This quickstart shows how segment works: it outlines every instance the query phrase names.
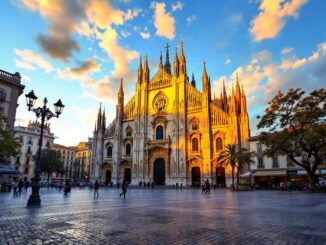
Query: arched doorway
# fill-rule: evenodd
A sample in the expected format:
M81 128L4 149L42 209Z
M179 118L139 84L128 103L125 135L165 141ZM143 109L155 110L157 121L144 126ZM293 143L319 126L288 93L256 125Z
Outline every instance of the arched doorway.
M193 167L192 170L192 186L196 187L200 187L201 180L201 176L200 167Z
M217 167L216 170L216 183L217 187L224 187L226 186L225 175L225 168L223 167Z
M105 181L106 185L110 184L111 182L111 170L107 170L106 173L105 177L106 175Z
M164 185L165 183L165 162L163 158L156 158L154 162L154 183L157 185Z
M131 183L131 168L125 168L124 171L124 179L127 183Z

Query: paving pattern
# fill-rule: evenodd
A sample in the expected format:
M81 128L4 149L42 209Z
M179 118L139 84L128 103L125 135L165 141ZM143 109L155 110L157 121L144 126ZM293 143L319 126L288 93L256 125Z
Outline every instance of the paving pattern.
M9 244L137 244L296 244L326 244L326 195L296 192L260 191L234 193L227 190L220 189L212 191L210 195L201 193L199 189L185 189L181 190L167 189L129 189L125 199L119 197L120 190L113 188L101 188L99 198L94 199L93 194L89 189L73 189L71 195L65 196L60 191L41 189L42 208L25 208L29 194L14 198L10 193L0 193L0 245Z

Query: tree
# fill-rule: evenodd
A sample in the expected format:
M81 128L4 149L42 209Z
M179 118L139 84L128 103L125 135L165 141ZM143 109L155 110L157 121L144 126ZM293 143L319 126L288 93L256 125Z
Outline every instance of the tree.
M232 172L232 184L234 187L234 171L237 166L238 156L240 149L237 144L229 144L225 146L225 149L221 151L217 159L219 166L228 167L226 166L231 166Z
M47 173L49 180L50 175L53 173L63 173L64 169L64 165L62 161L61 160L61 155L57 151L49 149L43 149L42 151L41 149L40 165L40 169L42 173ZM37 159L37 155L35 155L34 154L33 159L36 163Z
M285 94L279 92L269 103L269 105L257 126L260 129L264 128L270 131L261 133L259 139L266 147L264 153L270 157L274 155L285 155L297 165L305 169L309 178L309 183L312 188L315 184L315 172L318 166L324 162L326 158L326 89L315 90L305 97L302 96L306 93L299 88L297 89L291 89Z
M6 157L15 156L16 156L19 154L20 146L21 146L13 137L12 133L6 129L6 124L7 120L5 116L1 113L0 114L0 161Z

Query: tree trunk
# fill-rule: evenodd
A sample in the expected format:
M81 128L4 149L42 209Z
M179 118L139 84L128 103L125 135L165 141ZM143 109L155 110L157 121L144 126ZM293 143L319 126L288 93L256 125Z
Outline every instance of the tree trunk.
M232 182L233 190L235 186L234 185L234 167L232 167Z
M239 168L237 168L237 187L240 183L239 177L240 173Z
M316 177L315 179L316 175L315 177L315 171L308 173L309 180L309 184L310 188L314 188L315 186L315 185L316 181L315 183Z

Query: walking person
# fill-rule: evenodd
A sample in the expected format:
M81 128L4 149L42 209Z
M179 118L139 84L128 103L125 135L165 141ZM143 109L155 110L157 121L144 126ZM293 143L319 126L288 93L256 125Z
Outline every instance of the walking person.
M24 184L22 180L23 179L19 179L18 186L18 192L19 196L21 196L22 190L24 186Z
M120 193L120 198L123 194L124 197L124 199L127 191L127 186L128 186L125 180L124 180L122 184L122 193Z
M207 179L205 184L206 186L205 192L206 194L210 194L210 184L208 179Z
M203 179L202 189L202 193L205 193L206 191L206 183Z
M68 179L66 179L65 182L64 192L66 196L71 190L71 186L70 183Z
M18 182L15 178L12 182L13 190L13 196L16 196L17 194Z
M94 199L96 195L97 199L99 196L99 191L98 193L100 185L98 181L99 180L96 180L94 186Z

